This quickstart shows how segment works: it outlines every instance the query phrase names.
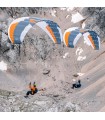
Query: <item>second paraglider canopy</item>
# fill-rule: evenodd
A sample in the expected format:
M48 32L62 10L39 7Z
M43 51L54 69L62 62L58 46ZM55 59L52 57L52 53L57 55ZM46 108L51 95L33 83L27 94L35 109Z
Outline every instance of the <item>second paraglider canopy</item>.
M94 31L89 30L81 29L77 27L73 27L68 29L64 32L63 38L64 44L68 47L74 48L81 36L83 35L84 39L90 44L93 49L98 50L100 49L100 38L98 34Z

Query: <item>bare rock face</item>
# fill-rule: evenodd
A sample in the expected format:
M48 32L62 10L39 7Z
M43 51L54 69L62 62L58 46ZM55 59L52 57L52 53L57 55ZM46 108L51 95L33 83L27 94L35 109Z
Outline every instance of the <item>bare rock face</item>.
M50 70L46 69L44 69L43 72L44 76L45 75L50 73Z
M38 95L37 94L33 96L31 96L28 98L27 99L22 96L22 93L9 92L7 91L0 90L0 112L77 112L81 111L81 110L80 106L79 106L75 104L73 104L66 99L62 99L64 98L58 96L56 99L50 96L51 97L46 96Z
M23 13L23 15L27 15L36 13L37 14L40 9L41 11L41 8L30 8L20 7L22 8L16 7L18 8L12 7L8 7L6 8L5 7L1 8L2 11L6 11L4 12L7 13L10 17L14 18L12 17L20 17Z
M84 7L82 10L83 17L84 16L86 17L90 16L94 13L95 9L95 7Z
M95 7L90 8L92 7L87 7L82 9L82 14L86 19L86 27L85 28L93 30L97 32L102 39L104 38L105 30L105 21L104 23L105 19L105 8L103 7L97 7L99 8Z
M49 112L77 112L81 111L80 107L78 105L72 104L72 103L65 100L61 102L53 105L51 107L48 111Z

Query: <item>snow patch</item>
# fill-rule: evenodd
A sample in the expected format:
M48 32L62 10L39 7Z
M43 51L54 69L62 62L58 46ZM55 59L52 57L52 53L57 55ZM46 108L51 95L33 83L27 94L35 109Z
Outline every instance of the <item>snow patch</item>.
M68 6L67 11L71 11L75 8L73 7L69 7Z
M70 15L67 15L66 18L67 19Z
M52 10L51 13L52 16L55 17L57 16L55 15L57 11L56 10Z
M69 11L68 12L73 10L75 8L73 7L61 7L60 10L64 11L65 10Z
M84 29L86 25L84 21L82 24L82 28Z
M60 10L64 11L65 9L66 11L66 7L61 7Z
M86 56L79 56L83 53L83 49L80 47L78 47L76 51L76 55L78 55L77 61L82 61L86 59Z
M72 79L73 82L77 81L75 80L77 79Z
M0 70L2 71L6 71L7 69L7 64L3 61L1 61L0 64Z
M86 73L77 73L77 75L82 76Z
M65 58L70 54L68 53L64 53L66 54L62 57Z
M83 56L78 56L77 61L82 61L86 59L86 56L82 57Z
M80 55L83 51L83 49L79 47L78 47L76 51L76 55Z
M78 12L76 14L72 14L72 18L71 22L76 23L84 19L82 15Z

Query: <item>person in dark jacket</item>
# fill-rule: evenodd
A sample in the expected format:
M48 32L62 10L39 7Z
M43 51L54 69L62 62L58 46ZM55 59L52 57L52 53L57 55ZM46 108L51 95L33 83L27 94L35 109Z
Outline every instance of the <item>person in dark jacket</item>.
M80 88L81 86L81 81L79 79L76 83L72 84L72 88L71 86L72 89L76 88Z

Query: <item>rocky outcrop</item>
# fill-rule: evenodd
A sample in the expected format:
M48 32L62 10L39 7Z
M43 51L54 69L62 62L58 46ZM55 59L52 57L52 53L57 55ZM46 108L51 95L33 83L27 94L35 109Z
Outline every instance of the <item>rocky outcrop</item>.
M102 39L104 39L105 29L105 8L103 7L85 7L84 9L83 7L81 14L82 12L82 15L86 18L85 23L86 21L86 27L85 28L93 30L97 32L101 38Z
M29 96L29 98L24 98L23 93L19 93L11 92L0 90L0 112L77 112L81 111L81 110L80 106L76 105L77 104L73 104L67 99L63 98L63 96L52 97L54 96L51 95L47 95L49 96L40 94L39 93L33 96Z

